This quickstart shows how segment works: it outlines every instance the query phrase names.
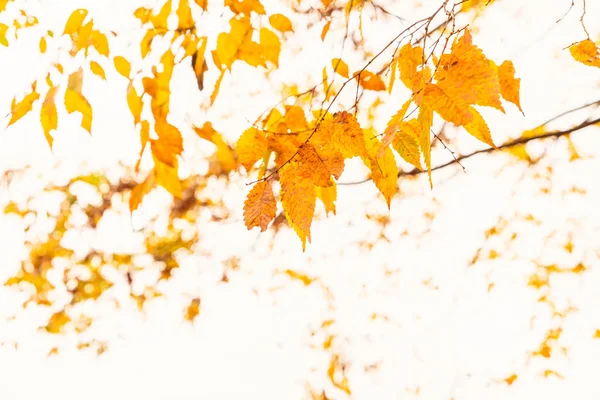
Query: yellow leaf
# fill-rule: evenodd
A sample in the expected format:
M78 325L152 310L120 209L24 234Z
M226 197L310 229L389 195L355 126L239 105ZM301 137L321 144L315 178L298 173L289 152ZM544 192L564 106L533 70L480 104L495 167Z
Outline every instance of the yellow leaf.
M58 119L57 109L55 103L55 97L58 90L58 86L54 86L49 89L46 95L41 108L40 115L40 120L46 139L51 149L53 144L53 138L50 134L51 131L57 129Z
M324 26L321 33L321 40L324 41L327 34L330 28L331 22L332 21L328 21Z
M237 162L236 157L232 149L225 141L220 133L215 130L210 122L206 122L202 127L193 127L196 133L202 138L216 145L217 151L216 153L217 159L221 165L222 169L227 173L237 168Z
M382 147L381 145L382 150L390 145L393 141L400 128L401 123L403 122L405 115L412 101L410 98L409 100L405 102L401 108L388 122L387 126L383 134Z
M4 46L8 47L9 44L7 39L6 36L7 32L9 28L6 24L0 23L0 44L2 44Z
M179 4L177 12L178 20L178 29L189 29L195 26L195 22L192 15L191 10L189 3L189 0L179 0Z
M384 83L379 76L369 71L364 70L356 77L359 79L359 83L364 89L378 91L385 91L386 88ZM358 72L354 74L355 76Z
M243 14L249 17L252 12L263 15L266 13L263 6L259 0L225 0L224 2L225 6L227 6L236 14Z
M78 31L81 27L84 20L88 13L88 9L75 9L71 14L66 23L64 28L63 35L66 34L70 35Z
M154 157L154 179L156 183L164 188L176 198L181 198L182 190L181 183L178 176L178 164L176 159L173 167L163 163L159 160Z
M108 41L105 35L99 31L94 30L91 35L91 39L94 47L98 53L104 56L109 57L109 48Z
M285 16L281 14L274 14L269 17L269 21L272 27L281 32L293 31L293 29L291 21Z
M96 75L100 77L105 80L106 80L105 72L100 64L94 61L90 61L90 70Z
M205 52L207 44L207 37L199 38L200 43L199 47L192 57L192 63L197 83L199 90L203 90L204 84L204 73L208 70L207 65L205 58Z
M211 94L210 101L210 105L213 105L215 101L219 91L221 83L223 79L225 74L225 70L223 70L220 75L216 82L212 93Z
M370 134L365 131L364 136L365 143L367 150L367 157L363 157L363 161L367 167L371 170L371 178L386 200L389 209L391 203L391 198L395 195L398 190L397 178L399 170L392 152L387 146L383 151L382 155L378 156L381 151L382 143Z
M310 284L316 280L316 279L311 278L306 275L293 270L287 269L285 272L286 276L287 275L292 279L300 280L305 286L309 286Z
M434 77L437 81L436 85L452 103L458 103L472 105L490 106L504 112L500 99L500 84L497 69L494 63L486 58L482 51L472 43L472 38L469 30L465 29L464 33L452 46L451 53L441 55Z
M263 132L253 127L251 127L242 133L236 144L235 151L241 166L242 164L248 173L257 161L261 159L261 158L267 150L268 144Z
M116 56L113 61L114 61L114 65L116 70L123 76L127 78L131 77L130 76L131 70L131 66L128 60L121 56Z
M150 51L151 49L151 44L153 40L157 34L157 31L153 29L149 29L143 38L140 43L140 49L142 57L143 58L145 58Z
M344 160L341 153L332 146L320 146L316 148L309 143L304 143L298 149L298 153L300 164L299 173L304 177L310 178L316 186L320 186L327 187L332 185L331 180L331 176L338 180L344 170Z
M12 125L32 110L33 103L39 98L39 94L36 90L36 86L37 82L34 82L31 87L31 92L24 96L24 97L21 101L17 103L14 97L11 104L11 118L8 124L8 126Z
M150 173L147 177L143 182L138 184L132 189L129 201L130 212L134 211L138 208L142 201L145 195L150 192L154 185L154 174Z
M479 112L472 107L469 107L469 112L473 115L473 119L468 123L463 126L472 136L489 145L495 148L497 148L493 142L489 128L487 124Z
M266 28L261 28L260 33L260 43L263 48L263 55L266 60L272 62L276 67L278 66L280 50L281 50L281 43L277 35L270 30Z
M142 25L143 25L149 22L152 12L152 10L144 7L139 7L141 8L136 9L134 13L134 16L139 19Z
M40 51L43 55L46 52L47 46L46 40L44 36L43 35L40 39L39 46Z
M336 182L332 180L331 186L325 187L316 186L316 195L322 202L325 208L326 213L332 212L335 216L336 212L336 207L335 202L337 198L337 187Z
M424 53L422 47L413 47L409 42L401 48L397 58L397 62L400 73L400 78L407 88L413 91L419 90L416 88L417 74L417 69L424 61L423 57Z
M170 167L176 167L177 163L177 156L180 155L183 149L183 140L180 131L174 126L165 121L157 121L155 125L155 130L159 139L151 141L151 148L153 156L158 160Z
M310 242L310 229L315 210L316 198L315 185L308 179L301 177L298 172L298 164L293 161L284 166L279 172L281 187L281 201L284 212L289 224L295 231L302 242L304 251L306 245L306 241Z
M134 119L134 124L140 123L141 118L141 114L143 107L142 97L138 95L134 87L132 82L130 82L127 89L127 102L130 110Z
M577 43L569 48L569 50L574 59L584 64L589 66L600 67L600 52L594 41L587 39Z
M168 18L171 12L172 4L172 0L167 0L163 5L157 15L150 15L150 20L155 29L168 29Z
M88 131L91 135L92 114L92 110L91 106L87 100L82 93L71 90L67 88L65 95L65 107L68 113L79 112L82 114L82 118L81 127Z
M144 120L140 122L140 139L141 145L138 160L136 163L135 167L135 171L138 172L144 151L148 141L150 140L149 129L149 125L148 121Z
M421 155L419 145L421 126L417 119L413 119L401 123L399 127L399 131L395 136L392 143L393 147L403 159L417 168L417 169L422 170L421 161Z
M330 138L331 142L342 154L343 158L350 158L358 156L364 156L366 151L363 131L355 116L347 112L343 111L335 113L331 122L333 125L333 131ZM323 129L327 129L328 121L323 121L319 129L320 130L322 125Z
M244 221L248 231L254 227L260 227L262 232L267 229L268 225L275 217L277 209L276 202L272 189L270 181L262 181L257 183L256 183L249 193L244 204Z
M195 3L199 6L205 11L207 11L207 6L208 0L195 0Z
M184 317L186 321L193 322L195 318L199 315L200 311L200 305L201 301L200 298L193 298L190 303L186 309Z
M431 128L433 121L433 111L428 105L424 104L420 107L417 121L420 123L416 126L420 128L419 143L428 173L429 183L432 188L431 169Z
M453 98L451 97L436 84L429 83L424 87L421 106L422 108L425 103L439 114L445 120L460 126L467 124L473 119L473 114L469 111L474 109L469 107L468 103L464 102L460 96Z
M523 112L520 103L520 79L515 78L515 70L512 61L507 60L502 63L498 69L498 73L500 86L500 91L503 98L517 106L521 112Z
M347 64L342 60L338 58L334 58L333 60L332 58L332 66L334 70L334 72L336 72L340 75L345 78L349 78L349 70Z

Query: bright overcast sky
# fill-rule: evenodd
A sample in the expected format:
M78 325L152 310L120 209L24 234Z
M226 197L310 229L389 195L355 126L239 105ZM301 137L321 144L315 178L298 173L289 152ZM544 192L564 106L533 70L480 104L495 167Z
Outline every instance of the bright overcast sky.
M571 322L564 344L574 349L568 357L527 361L527 353L535 349L552 323L535 301L536 293L525 285L532 268L528 261L505 259L491 267L466 267L482 240L482 231L493 224L498 215L519 205L560 229L575 217L586 220L581 243L593 247L593 235L600 231L599 161L593 160L573 173L564 164L556 184L565 185L575 180L589 191L583 202L534 202L530 182L516 183L523 170L518 168L497 174L501 162L479 158L466 162L467 172L445 183L452 171L435 174L433 193L424 180L400 186L408 195L392 201L391 226L385 231L390 242L367 251L356 244L361 240L376 241L379 227L352 217L367 212L388 213L384 203L369 184L340 188L338 215L314 223L311 243L304 254L291 229L280 233L274 247L269 249L270 233L247 232L241 221L201 231L202 247L212 253L187 258L177 278L166 289L166 299L149 303L144 315L127 309L112 314L110 310L98 321L100 334L110 340L108 351L98 358L95 353L72 350L73 337L64 338L65 349L57 356L45 358L55 339L37 333L24 314L18 322L4 322L15 308L17 297L0 288L0 341L19 338L20 350L0 346L0 399L133 399L156 400L213 399L302 399L306 381L326 385L328 355L309 346L322 343L309 332L327 318L335 318L339 341L334 342L349 363L348 378L355 399L533 399L600 399L600 387L597 383L600 360L600 341L592 341L589 333L600 326L597 269L584 279L561 284L565 299L575 292L581 311ZM563 48L584 38L578 19L582 10L576 7L558 24L554 23L569 9L570 0L497 0L473 26L474 42L495 62L511 58L522 81L521 92L524 117L510 104L505 115L495 111L483 112L497 144L563 111L599 98L600 71L575 62ZM47 174L61 160L60 174L72 174L83 161L91 168L107 168L119 161L134 164L138 142L124 98L125 80L107 69L108 83L92 78L85 85L95 112L92 138L78 127L79 117L61 116L53 154L48 149L35 113L0 133L0 172L29 165ZM198 111L198 93L190 74L174 77L174 124L211 122L232 141L268 106L277 100L266 87L266 97L233 99L226 91L247 84L247 91L258 91L265 82L251 80L243 72L225 82L220 98L210 112ZM0 47L0 110L9 110L13 94L25 92L33 79L44 75L53 54L38 55L38 34L23 33L21 40L8 48ZM31 10L47 28L59 33L71 9L87 7L97 26L127 33L130 13L142 3L111 0L42 0ZM319 77L321 67L339 52L339 41L331 41L332 55L315 36L289 46L303 45L301 54L282 53L282 72L272 76L277 83L301 73ZM16 220L0 214L0 282L15 271L23 254L23 235ZM133 241L127 216L115 219L94 241L107 246L126 246ZM230 255L232 245L243 255L241 271L227 284L215 285L219 264ZM275 272L290 268L318 277L336 294L332 310L319 283L306 287ZM544 255L543 235L523 226L516 255ZM424 0L391 7L409 23L428 14L441 0ZM376 49L403 28L395 22L372 24L366 38ZM196 295L202 297L202 311L193 326L182 321L182 306ZM588 0L586 24L596 40L600 31L600 1ZM380 128L402 104L399 97L381 109ZM231 193L231 205L240 211L245 189L242 181ZM197 141L191 141L183 164L202 159ZM262 1L268 13L285 10L277 0ZM583 139L584 152L600 148L598 139ZM510 387L500 381L515 372L520 378ZM546 369L558 370L564 379L541 376ZM480 145L466 136L459 151ZM435 152L433 165L447 160L448 154ZM327 393L333 400L347 397L331 387ZM24 193L39 190L40 181L23 188ZM390 320L369 320L373 314L386 315ZM112 54L126 54L133 49L115 48ZM219 29L226 19L201 29ZM363 366L380 362L379 366L365 373ZM495 281L496 289L487 294L489 280ZM434 223L423 216L427 212L435 213ZM345 174L342 182L362 177ZM134 225L144 219L134 215ZM212 89L214 75L206 84ZM530 323L535 314L539 325Z

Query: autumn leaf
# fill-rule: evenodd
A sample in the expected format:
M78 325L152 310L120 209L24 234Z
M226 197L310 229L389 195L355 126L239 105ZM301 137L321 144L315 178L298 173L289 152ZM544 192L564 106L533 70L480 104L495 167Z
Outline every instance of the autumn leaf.
M46 40L44 36L43 35L40 39L39 45L40 53L44 54L46 52L47 46Z
M52 148L53 142L53 138L50 134L51 131L57 129L58 121L58 117L57 110L55 102L55 97L58 90L58 86L54 86L49 89L46 95L41 108L40 113L40 120L44 133L46 139L50 148Z
M326 187L322 187L318 186L316 188L316 195L318 199L320 199L324 206L327 214L331 212L335 215L336 213L336 207L335 203L337 199L337 186L335 182L331 178L331 185Z
M413 91L417 91L416 84L417 69L424 61L424 50L420 47L413 47L409 42L400 49L398 57L396 58L401 80L405 85L408 88Z
M405 102L398 112L388 121L387 127L383 133L383 137L382 141L381 152L394 141L394 139L400 128L400 126L404 119L407 111L412 101L410 98L409 100Z
M32 110L33 103L38 100L40 95L36 90L37 82L34 82L31 87L31 92L24 96L24 98L19 102L16 101L16 98L13 98L11 105L11 118L7 126L12 125Z
M154 156L154 179L156 183L164 188L176 198L181 198L182 194L182 190L181 183L178 176L178 164L176 158L173 166L168 165L162 162Z
M200 298L193 298L187 307L184 316L185 320L190 321L188 322L193 322L195 318L199 315L200 311L200 306L201 302Z
M176 13L178 18L178 29L182 30L191 28L195 26L195 22L192 15L191 10L189 3L189 0L179 0L179 5Z
M289 163L279 171L281 187L281 201L284 212L289 224L295 231L302 242L304 250L306 247L306 241L310 242L311 232L310 230L315 209L316 201L316 194L315 187L311 180L301 177L298 170L298 163L294 161Z
M121 56L116 56L113 61L114 63L115 68L120 74L126 78L130 78L131 69L130 62L123 57Z
M349 78L349 70L347 64L342 60L338 58L334 58L333 60L332 58L332 66L335 72L336 72L340 75L345 78Z
M243 14L249 17L252 11L253 12L264 15L265 11L263 6L259 0L225 0L224 5L229 7L234 14Z
M109 46L108 41L105 35L98 30L94 30L91 34L91 38L92 44L98 53L108 58L109 54Z
M359 80L359 83L364 89L376 91L385 91L386 88L384 83L379 76L367 70L361 72L357 72L353 75L357 75L357 79Z
M207 11L207 6L208 0L195 0L195 3L205 11Z
M91 72L98 76L104 80L106 80L106 76L104 70L100 64L94 61L90 61L90 68Z
M420 128L419 137L419 146L423 155L428 174L430 185L432 188L431 169L431 128L433 121L433 110L426 105L422 105L419 109L419 114L417 119L418 123L416 126Z
M324 41L326 36L329 31L331 25L331 21L327 21L323 28L320 36L322 41Z
M315 185L324 187L331 186L331 176L338 180L344 170L344 160L341 153L331 146L324 146L317 149L312 145L308 143L304 143L298 149L298 153L300 164L300 168L299 172L303 176L311 179Z
M163 5L157 15L150 15L149 17L150 21L154 28L159 29L168 29L168 17L170 16L172 7L172 0L167 0Z
M199 90L203 90L204 86L204 74L208 69L204 55L207 43L207 37L203 37L199 39L200 45L197 50L192 57L192 64L196 78L197 83Z
M143 104L141 96L138 96L137 92L134 87L132 82L129 82L127 90L127 100L128 106L134 119L134 124L138 124L141 119L141 115L143 107Z
M268 144L264 132L252 127L243 132L236 144L235 151L240 164L249 172L256 163L257 161L261 159L268 148Z
M365 131L364 135L364 139L367 151L367 156L363 157L363 161L367 167L371 170L371 178L386 200L389 209L391 203L391 198L395 195L398 190L397 180L399 171L392 151L387 147L381 152L381 148L382 144L378 139L371 134ZM381 153L382 155L378 156Z
M419 144L421 128L420 122L416 119L410 119L412 120L402 122L399 126L399 130L393 139L392 146L404 160L416 167L418 170L422 170L421 159L421 154Z
M261 231L265 231L270 223L275 217L277 209L276 202L272 189L270 181L262 181L255 184L249 193L244 204L244 221L248 231L254 227L260 227Z
M298 280L302 282L305 286L308 286L316 280L317 279L311 278L305 274L289 269L288 268L285 272L286 276L287 275L292 279Z
M153 40L157 34L157 31L153 29L149 29L144 36L140 42L140 50L142 58L145 58L150 51L151 49L151 44Z
M293 29L291 21L285 16L281 14L274 14L269 17L269 23L270 23L272 27L281 32L284 32L293 31Z
M227 173L237 169L237 160L232 148L226 142L221 134L215 130L210 122L206 122L202 127L192 127L198 136L212 143L216 146L216 156L223 170Z
M77 111L82 114L82 119L81 126L91 134L92 114L92 107L82 93L83 70L81 68L71 74L68 79L68 85L65 94L64 100L66 111L70 114Z
M180 155L183 149L183 140L180 131L174 126L165 121L158 121L155 126L155 130L158 136L158 140L151 140L151 148L153 156L160 161L170 167L176 167L177 163L177 156Z
M132 189L129 201L130 212L134 211L138 208L146 194L150 192L154 186L154 174L149 174L143 182L138 184Z
M473 116L472 120L468 123L463 126L469 134L483 142L495 148L496 147L493 142L489 128L487 124L479 112L472 107L469 107L469 113Z
M600 68L600 52L598 48L594 42L590 39L586 39L575 44L570 47L569 50L573 58L578 61L586 65Z
M520 79L515 78L515 70L512 61L506 60L498 67L498 72L501 94L504 99L516 105L522 113L523 111L520 104Z
M345 111L335 113L331 122L333 131L330 138L332 145L339 150L344 158L350 158L365 155L366 150L363 131L355 116ZM323 128L327 129L328 123L324 121Z
M266 61L271 61L277 68L279 64L279 58L281 47L281 43L277 35L270 30L266 28L261 28L260 33L260 43L262 46L263 55Z
M77 9L72 12L67 21L64 28L63 35L67 34L71 35L76 32L81 28L82 24L88 13L87 9Z

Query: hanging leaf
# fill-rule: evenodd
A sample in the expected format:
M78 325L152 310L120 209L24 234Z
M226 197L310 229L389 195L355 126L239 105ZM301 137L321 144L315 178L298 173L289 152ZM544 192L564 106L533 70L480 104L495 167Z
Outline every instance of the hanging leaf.
M51 131L57 129L58 121L58 115L56 106L55 101L55 97L58 90L58 86L54 86L49 89L46 95L41 108L40 115L40 119L44 134L50 148L52 148L53 144L53 138L50 134Z
M126 78L129 78L131 73L131 66L128 60L121 56L116 56L113 61L114 63L115 68L120 74Z
M276 201L269 181L262 181L255 184L249 193L244 204L244 221L248 231L254 227L260 227L262 232L267 229L268 225L275 217L277 209L276 206Z
M274 14L269 17L269 23L270 23L272 27L281 32L284 32L293 31L293 29L291 21L285 16L281 14Z
M586 39L575 44L570 47L569 50L573 58L578 61L586 65L600 68L600 51L594 42L590 39Z
M522 113L523 111L520 104L520 79L515 78L515 69L512 62L508 60L502 63L498 69L498 73L500 86L500 91L503 98L517 106Z
M332 66L335 72L336 72L340 75L345 78L349 78L349 72L348 65L342 60L338 58L334 58L333 60L332 58Z
M104 80L106 80L106 76L104 70L100 64L94 61L90 61L90 68L91 72L98 76Z
M316 193L314 184L308 179L300 177L298 171L298 164L295 162L291 162L280 170L281 196L281 201L286 218L302 242L304 250L306 246L306 241L310 242L310 229L315 210L316 198Z
M16 98L13 98L11 105L11 118L7 126L12 125L32 110L33 103L38 99L40 95L36 90L37 81L32 84L31 88L31 92L24 96L24 97L21 101L17 103Z
M71 35L76 32L81 28L82 24L88 13L88 9L75 9L71 14L66 23L64 28L63 35L67 34Z
M361 71L357 78L359 83L364 89L376 91L385 91L386 89L385 84L379 76L369 71ZM358 75L357 71L354 75Z
M248 173L256 163L256 162L262 158L268 147L267 141L263 132L253 127L251 127L242 133L236 144L235 151L240 164L243 165Z

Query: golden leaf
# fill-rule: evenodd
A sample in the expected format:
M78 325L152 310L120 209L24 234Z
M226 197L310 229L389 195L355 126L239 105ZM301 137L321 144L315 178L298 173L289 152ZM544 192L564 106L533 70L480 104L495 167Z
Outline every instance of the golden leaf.
M364 89L376 91L385 91L386 89L385 84L379 76L369 71L366 70L359 73L361 74L356 77L359 79L359 83ZM354 75L358 75L357 71Z
M101 65L95 61L90 61L90 68L91 72L103 79L106 80L105 72Z
M176 198L181 198L182 194L182 190L181 183L178 176L178 164L176 158L174 165L170 166L162 162L155 157L154 158L154 179L156 183L164 188Z
M431 169L431 128L433 121L433 110L427 105L422 105L419 110L419 114L417 120L419 124L415 126L420 127L419 144L425 163L428 173L429 183L432 188Z
M31 92L24 96L24 97L21 101L17 103L16 98L13 98L11 105L11 118L7 126L12 125L32 110L33 103L40 97L39 93L37 93L36 88L37 82L34 82L31 87Z
M46 52L47 46L46 40L44 36L43 35L40 39L39 46L40 51L43 55Z
M205 11L207 11L207 6L208 0L195 0L195 3L199 6Z
M467 103L463 101L461 97L452 98L436 84L427 83L423 91L422 101L420 105L421 107L425 106L424 104L434 110L445 120L460 126L467 124L473 119L473 115L470 110L475 110L471 107L469 107Z
M281 32L293 31L293 29L291 21L285 16L281 14L274 14L269 17L269 23L270 23L272 27Z
M263 131L261 131L253 127L251 127L243 132L237 142L235 149L240 164L243 165L247 172L249 172L257 161L262 157L267 150L268 144Z
M590 39L586 39L575 44L570 47L569 50L573 58L578 61L584 64L589 66L600 67L600 52L598 48L594 42Z
M333 126L333 131L330 139L332 144L341 152L344 158L350 158L358 156L364 156L366 151L363 131L355 116L347 112L343 111L334 114L332 122ZM326 126L326 121L322 121Z
M134 119L134 124L139 123L141 119L141 115L143 107L142 97L138 95L134 87L132 82L129 82L127 90L127 102L130 110Z
M150 21L154 27L154 28L159 29L168 29L168 18L171 12L172 4L172 0L167 0L160 9L159 14L155 15L150 15Z
M123 76L129 79L131 71L131 66L128 60L121 56L116 56L113 61L114 63L115 69Z
M64 28L63 35L68 34L70 35L76 32L81 28L82 24L88 13L88 9L75 9L71 14L66 23Z
M92 107L82 93L83 70L80 68L71 74L68 79L68 86L65 92L64 100L66 111L70 114L77 111L82 114L82 119L81 126L91 134L92 114Z
M279 62L279 58L281 47L281 43L277 35L270 30L266 28L261 28L260 33L260 43L262 46L263 55L266 61L270 61L277 67Z
M244 204L244 221L248 231L254 227L260 227L262 232L267 229L268 225L275 217L277 209L276 202L272 189L270 181L262 181L257 183L256 183L249 193Z
M99 31L95 30L91 34L91 40L94 47L98 53L104 56L109 57L109 48L108 41L105 35Z
M189 29L195 26L195 22L192 15L191 10L189 3L189 0L179 0L179 4L178 9L176 13L178 17L178 29Z
M381 152L393 142L395 137L399 130L400 126L404 119L406 113L412 101L410 98L409 100L405 102L401 108L388 122L387 126L383 134L382 144L381 148Z
M394 137L392 144L393 147L403 159L417 168L417 169L422 170L421 161L421 155L419 145L421 126L418 120L413 118L400 124L398 133Z
M152 12L152 10L144 7L140 7L134 11L134 16L139 19L142 25L143 25L149 22Z
M180 131L174 126L165 121L157 121L155 125L155 130L159 139L151 141L151 148L153 156L158 160L170 167L175 167L177 164L177 156L180 155L183 149L183 140Z
M197 83L199 90L203 90L204 84L204 74L208 69L207 64L205 58L205 51L207 44L207 36L199 38L200 45L195 52L192 57L192 64L196 78Z
M229 7L234 14L243 14L249 17L252 11L253 12L264 15L265 11L263 6L259 0L225 0L224 5Z
M469 134L483 142L495 148L496 147L492 140L491 135L489 128L487 124L481 115L477 110L472 107L469 107L469 112L472 114L473 118L470 122L464 125L464 129L465 128Z
M344 170L344 160L341 153L331 146L320 146L318 149L309 143L304 143L298 148L298 152L300 164L299 172L301 176L310 178L315 185L320 186L327 187L332 185L331 180L331 176L338 180Z
M500 91L503 98L517 106L522 113L523 111L520 104L520 79L515 78L515 70L512 61L507 60L502 63L498 69L498 73L500 86Z
M334 72L336 72L340 75L345 78L349 78L349 72L348 65L342 60L338 58L334 58L333 60L332 58L332 66L334 70Z
M146 33L142 40L140 42L140 50L142 58L145 58L150 51L151 49L151 44L153 40L157 34L157 31L153 29L149 29Z
M193 322L195 318L199 315L200 311L200 306L201 302L200 298L193 298L190 303L186 309L184 317L186 321Z
M376 186L385 198L389 209L391 202L391 198L395 195L398 190L397 180L399 171L393 154L389 147L385 148L381 156L377 156L381 151L382 143L370 134L365 131L364 137L367 153L367 157L363 157L363 161L367 167L371 170L371 178Z
M310 242L310 229L315 210L316 200L316 193L314 184L308 179L301 177L298 172L298 165L294 160L285 166L279 171L281 187L281 202L286 218L302 242L304 250L306 246L306 241Z
M423 65L424 57L423 59L424 52L421 47L413 47L409 42L401 48L397 59L397 63L400 74L400 78L407 88L413 91L416 91L417 71L418 66Z
M150 173L143 182L138 184L132 189L129 201L130 212L134 211L138 208L142 201L145 195L150 192L154 185L154 174Z
M215 130L210 122L206 122L202 127L193 127L194 131L203 139L209 141L215 145L217 149L216 154L218 160L223 170L228 173L237 168L237 163L236 156L232 149L225 141L220 133Z
M324 41L327 34L329 30L331 25L331 21L327 21L323 28L320 36L322 41Z
M49 89L46 95L41 108L40 115L40 120L46 139L51 149L53 144L53 138L50 134L51 131L57 129L58 120L58 116L55 101L55 97L58 90L58 86L54 86Z
M323 187L317 186L316 189L316 196L320 199L324 206L327 214L331 211L335 216L336 212L336 207L335 202L337 198L337 186L335 181L331 180L331 185L327 187Z

